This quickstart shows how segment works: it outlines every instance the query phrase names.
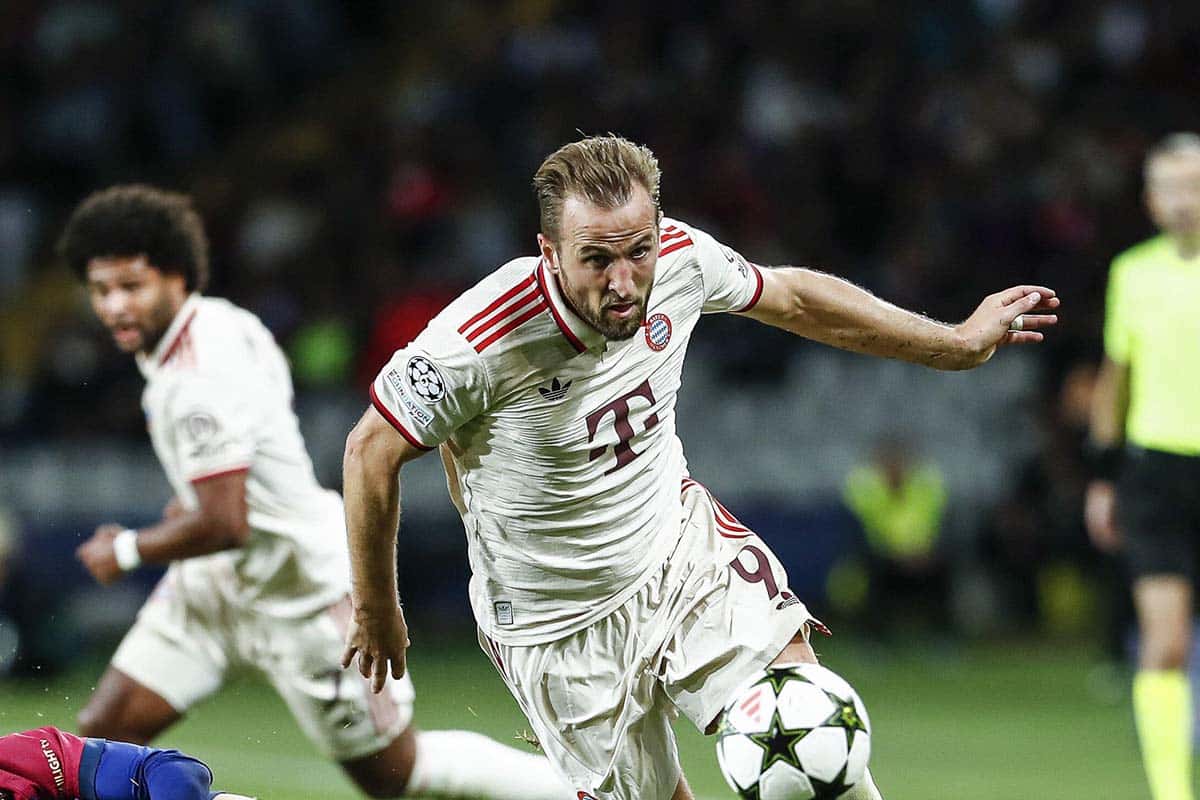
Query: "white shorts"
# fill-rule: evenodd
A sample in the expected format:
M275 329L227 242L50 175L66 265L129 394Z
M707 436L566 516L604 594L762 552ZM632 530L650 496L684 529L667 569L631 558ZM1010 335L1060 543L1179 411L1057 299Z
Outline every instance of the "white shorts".
M582 795L604 800L670 800L681 773L671 722L680 711L704 732L736 690L752 674L768 665L811 618L805 606L788 590L785 570L761 539L743 526L696 482L684 480L682 533L677 547L653 578L615 612L575 634L544 644L508 647L480 634L480 642L522 708L546 754Z
M173 572L168 572L140 611L137 620L121 642L111 662L115 668L156 693L181 713L220 689L231 669L248 666L260 670L280 695L306 735L323 754L339 762L374 754L392 742L411 722L414 691L407 673L400 681L389 679L385 691L376 696L355 668L344 670L339 665L352 606L349 597L312 616L293 619L268 617L232 607L216 598L216 592L179 592L174 585Z

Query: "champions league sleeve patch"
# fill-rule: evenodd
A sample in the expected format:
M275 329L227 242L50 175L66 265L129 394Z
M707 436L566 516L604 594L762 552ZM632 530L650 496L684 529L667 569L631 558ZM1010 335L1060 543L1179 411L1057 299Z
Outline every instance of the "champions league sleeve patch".
M213 457L223 453L230 444L226 437L222 436L222 425L214 414L204 409L194 409L183 416L177 423L178 434L188 448L187 453L190 458L200 459Z
M444 397L446 392L446 383L440 372L430 360L422 356L415 356L409 359L405 368L405 376L408 383L417 398L428 404L436 403Z

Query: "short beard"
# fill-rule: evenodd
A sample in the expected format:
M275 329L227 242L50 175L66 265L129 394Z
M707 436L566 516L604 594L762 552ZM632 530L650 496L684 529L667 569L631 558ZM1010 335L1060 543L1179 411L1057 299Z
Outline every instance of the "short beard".
M173 302L164 294L159 303L151 308L146 327L142 329L143 337L143 343L140 351L148 354L153 353L158 344L172 323L182 307L178 308L172 308Z
M645 297L636 302L636 313L627 319L612 321L605 318L603 307L594 310L590 307L576 294L563 273L559 272L559 284L568 302L577 315L597 330L607 339L617 341L627 340L635 336L644 323L645 312L649 299L649 290Z

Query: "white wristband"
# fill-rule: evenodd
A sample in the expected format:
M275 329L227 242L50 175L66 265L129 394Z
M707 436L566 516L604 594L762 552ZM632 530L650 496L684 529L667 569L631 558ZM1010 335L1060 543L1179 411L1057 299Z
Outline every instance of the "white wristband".
M127 572L137 568L143 563L138 547L137 539L138 533L135 529L125 529L116 535L112 542L115 559L121 570Z

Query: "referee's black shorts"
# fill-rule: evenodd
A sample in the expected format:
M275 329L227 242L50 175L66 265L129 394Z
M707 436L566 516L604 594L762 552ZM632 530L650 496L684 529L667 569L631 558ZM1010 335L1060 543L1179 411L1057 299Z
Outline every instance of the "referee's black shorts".
M1130 570L1134 578L1152 575L1182 575L1195 581L1198 575L1198 559L1200 555L1200 456L1185 456L1131 446L1127 451L1118 485L1117 511Z

